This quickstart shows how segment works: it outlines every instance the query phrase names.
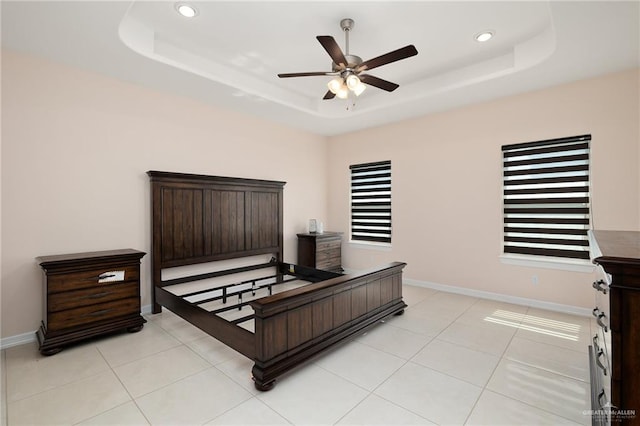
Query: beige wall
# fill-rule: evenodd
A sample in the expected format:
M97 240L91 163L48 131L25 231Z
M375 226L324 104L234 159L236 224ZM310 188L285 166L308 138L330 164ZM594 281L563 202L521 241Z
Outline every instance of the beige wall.
M151 169L170 171L281 180L285 181L285 260L296 261L296 233L306 230L309 217L325 217L326 138L290 129L244 115L204 105L187 99L156 92L98 75L3 50L2 57L2 295L1 317L3 338L34 331L41 321L42 287L36 256L129 247L150 252L149 186L146 171ZM149 255L143 259L143 305L149 304Z
M11 52L2 51L2 229L1 336L5 338L34 331L41 320L41 279L35 256L126 247L150 251L149 194L146 171L150 169L283 180L288 182L285 188L285 260L296 261L296 233L306 230L309 217L325 218L325 229L348 232L349 164L390 159L393 163L394 244L391 250L366 250L344 244L344 265L355 270L393 260L407 261L407 278L584 307L591 305L587 274L518 267L500 264L501 206L500 144L592 133L594 219L597 228L640 229L640 160L638 72L621 73L337 137L325 138L164 93L160 93L95 74ZM149 303L149 256L143 259L143 305ZM539 285L531 284L532 275L539 276Z
M349 268L358 269L393 260L407 261L405 277L416 280L582 307L592 305L591 274L507 265L499 261L502 234L501 197L501 145L592 133L592 209L595 228L640 230L639 132L638 127L639 100L638 71L634 70L556 87L332 138L329 144L329 218L336 231L349 232L349 164L386 160L392 160L393 245L391 249L377 250L346 244L343 251L344 265ZM532 283L535 275L539 284Z

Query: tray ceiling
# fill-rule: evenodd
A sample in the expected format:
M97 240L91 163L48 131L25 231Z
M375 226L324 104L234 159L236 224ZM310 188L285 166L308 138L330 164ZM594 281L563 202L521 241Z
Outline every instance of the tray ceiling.
M640 66L639 40L640 15L638 2L555 2L414 1L410 2L215 1L189 2L199 12L192 20L177 14L174 1L101 2L2 2L2 43L5 47L38 55L157 89L166 90L324 135L339 134L479 102ZM356 100L322 100L331 76L278 79L278 72L331 71L331 60L317 40L316 35L332 35L344 51L344 36L338 22L343 18L352 18L356 24L350 34L349 52L365 60L413 43L419 55L375 69L370 73L401 85L395 92L386 92L371 86ZM478 43L473 36L486 29L496 33L492 41Z

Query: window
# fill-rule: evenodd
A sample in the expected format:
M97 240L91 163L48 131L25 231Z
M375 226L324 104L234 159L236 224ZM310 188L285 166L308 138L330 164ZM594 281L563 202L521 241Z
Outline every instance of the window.
M579 136L503 146L504 252L528 255L547 256L575 259L589 259L589 250L587 232L590 222L589 170L589 157L590 135Z
M350 166L351 172L351 241L358 241L391 243L391 161L380 162L354 165Z

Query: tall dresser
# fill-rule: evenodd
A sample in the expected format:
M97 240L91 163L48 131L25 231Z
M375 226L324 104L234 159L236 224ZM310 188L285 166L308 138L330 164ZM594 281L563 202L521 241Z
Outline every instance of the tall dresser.
M591 378L592 421L594 425L620 424L625 425L640 425L640 232L632 231L590 231L591 256L599 271L597 280L593 284L596 296L593 314L599 327L593 338L590 348Z
M37 257L43 272L44 308L42 325L37 333L41 354L50 355L57 353L66 345L85 339L124 329L132 332L139 331L146 321L141 315L140 286L140 260L146 253L131 249L116 250Z

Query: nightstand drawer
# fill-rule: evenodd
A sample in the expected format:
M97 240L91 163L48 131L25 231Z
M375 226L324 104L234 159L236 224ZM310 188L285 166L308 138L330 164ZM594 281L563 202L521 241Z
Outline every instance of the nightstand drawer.
M333 251L338 250L341 248L341 240L339 239L332 239L334 240L322 241L318 241L316 245L316 252L329 252Z
M139 302L136 298L131 298L72 309L50 313L48 318L47 331L51 332L82 325L87 325L95 322L119 317L129 315L134 315L139 314L140 307Z
M68 309L71 309L113 301L114 300L132 298L138 297L139 287L138 282L114 282L105 284L96 284L91 288L73 291L51 294L48 300L48 307L50 312L55 312Z
M316 262L319 262L330 259L341 259L341 254L340 249L339 247L331 250L321 251L323 252L317 251L316 254Z
M109 268L99 268L83 271L61 274L50 274L48 277L48 294L86 288L92 288L98 286L102 286L117 285L123 281L139 281L139 265L131 265L125 266ZM113 273L118 271L124 272L124 276L122 281L108 281Z

